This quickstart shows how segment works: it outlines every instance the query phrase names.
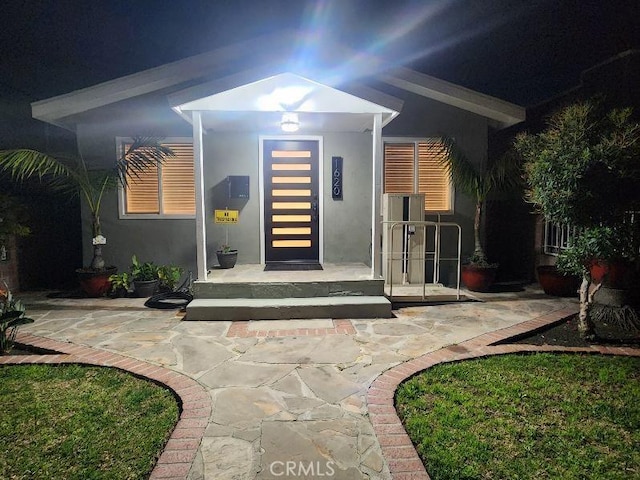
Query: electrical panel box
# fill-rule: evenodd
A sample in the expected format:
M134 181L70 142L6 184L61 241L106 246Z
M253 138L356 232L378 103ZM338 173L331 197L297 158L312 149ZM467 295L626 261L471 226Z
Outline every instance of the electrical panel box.
M383 223L382 264L383 276L387 284L421 283L424 279L425 259L425 244L422 225L398 224L394 227L394 222L412 221L417 222L424 222L424 205L425 199L424 194L384 194L382 208Z
M228 199L249 199L249 176L227 176L228 188Z

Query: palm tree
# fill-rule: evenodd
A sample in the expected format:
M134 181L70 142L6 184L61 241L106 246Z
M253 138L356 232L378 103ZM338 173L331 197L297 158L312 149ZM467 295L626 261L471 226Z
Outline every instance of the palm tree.
M480 232L481 222L485 203L488 196L492 191L503 191L513 187L519 183L520 175L519 163L511 156L505 155L497 158L490 162L482 162L478 165L473 164L464 154L451 138L445 137L442 140L445 154L442 158L441 163L447 171L454 186L475 200L474 231L474 252L469 262L480 267L489 265L482 243Z
M54 190L72 197L80 196L86 203L91 213L91 218L94 253L90 268L97 271L105 270L101 249L106 240L102 235L100 220L100 210L103 197L106 192L114 189L119 185L126 186L129 179L134 178L150 166L161 164L166 158L173 155L171 149L162 145L158 137L134 137L131 143L127 145L123 153L116 161L113 169L90 170L82 154L75 156L54 156L29 149L16 149L0 151L0 171L4 171L15 181L20 182L27 179L36 178Z

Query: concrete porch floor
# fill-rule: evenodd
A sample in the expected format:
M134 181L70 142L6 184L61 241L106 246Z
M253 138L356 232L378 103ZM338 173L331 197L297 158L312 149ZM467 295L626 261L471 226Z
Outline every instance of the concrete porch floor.
M369 266L361 263L349 263L337 264L325 263L322 270L300 271L264 271L264 265L256 264L247 264L237 265L231 269L212 268L209 272L207 280L200 283L216 285L246 283L256 284L305 282L309 283L324 282L347 282L370 281L374 279ZM460 297L457 289L434 284L426 284L424 291L425 297L423 302L448 302L463 301L476 298L467 292L460 292ZM422 285L393 285L393 289L386 283L383 287L384 295L396 302L423 301L422 297L423 291Z
M217 283L251 283L296 282L346 281L367 280L372 279L371 268L361 263L345 263L339 264L323 263L323 270L295 271L264 271L265 266L258 264L239 264L230 269L211 268L206 282Z
M175 312L143 308L143 299L49 299L43 294L20 294L36 323L22 327L23 332L116 353L162 366L191 377L207 390L212 400L213 410L197 453L191 464L188 479L256 479L281 478L270 472L270 465L280 461L334 462L336 479L390 479L391 474L370 420L366 394L373 381L384 371L429 352L576 305L574 300L551 298L534 289L525 292L484 295L484 301L404 308L394 311L397 318L287 321L215 322L183 322Z

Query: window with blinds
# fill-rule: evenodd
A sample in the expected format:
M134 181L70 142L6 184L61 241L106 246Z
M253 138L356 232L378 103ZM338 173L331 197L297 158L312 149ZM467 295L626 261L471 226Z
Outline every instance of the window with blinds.
M185 143L165 143L174 152L174 156L169 157L159 166L149 168L130 179L124 190L124 213L128 215L195 215L195 192L193 146Z
M384 142L384 193L425 193L425 211L434 212L450 212L452 208L451 200L452 189L449 177L441 162L444 153L442 141L431 139L423 141Z

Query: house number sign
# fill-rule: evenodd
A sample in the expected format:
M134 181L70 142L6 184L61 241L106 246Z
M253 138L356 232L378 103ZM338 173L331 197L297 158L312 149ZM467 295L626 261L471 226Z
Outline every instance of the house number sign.
M332 196L333 200L343 200L343 158L335 156L332 159Z

